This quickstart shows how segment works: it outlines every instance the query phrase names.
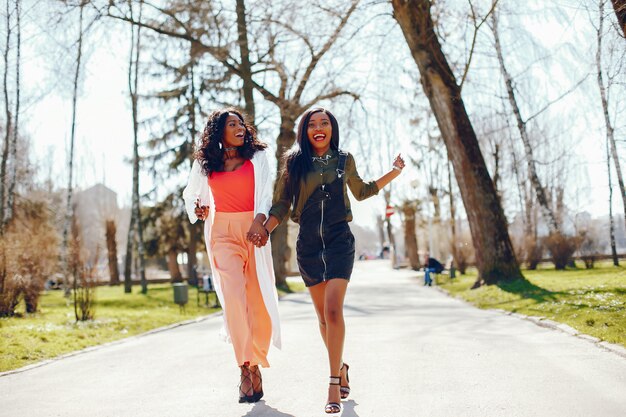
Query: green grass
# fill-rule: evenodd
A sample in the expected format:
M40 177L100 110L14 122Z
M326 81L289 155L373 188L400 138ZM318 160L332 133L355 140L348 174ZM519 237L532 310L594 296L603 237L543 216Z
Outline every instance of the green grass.
M218 310L205 307L203 293L200 299L201 306L197 306L195 289L189 287L189 302L183 312L173 301L173 292L170 284L155 284L149 286L148 295L139 294L140 288L135 286L132 294L123 294L123 287L97 287L96 299L95 320L76 323L72 302L63 297L62 291L49 291L42 294L39 304L39 311L34 314L25 314L22 304L16 311L21 317L0 318L0 372L10 370L77 350L139 334L160 327L206 315ZM304 290L304 284L290 284L289 292ZM214 294L210 298L210 304L214 304ZM279 291L279 295L285 295L284 291Z
M453 295L458 296L481 308L488 309L500 309L532 316L539 316L569 325L582 333L594 336L611 343L617 343L626 346L626 266L615 267L608 263L600 263L593 269L568 269L564 271L557 271L546 265L534 271L524 270L523 273L528 281L518 281L503 285L484 286L474 290L469 289L476 279L476 272L471 271L465 276L458 275L453 283L446 277L439 285Z

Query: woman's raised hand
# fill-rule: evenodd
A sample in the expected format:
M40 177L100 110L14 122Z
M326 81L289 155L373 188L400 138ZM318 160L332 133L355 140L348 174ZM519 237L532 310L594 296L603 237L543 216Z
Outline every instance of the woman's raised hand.
M399 171L401 171L405 166L405 162L403 158L402 159L401 154L397 154L399 155L394 159L393 164L393 168Z

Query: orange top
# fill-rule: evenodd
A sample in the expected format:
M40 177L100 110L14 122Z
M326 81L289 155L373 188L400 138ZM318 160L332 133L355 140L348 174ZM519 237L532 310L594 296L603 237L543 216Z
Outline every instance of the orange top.
M246 160L243 165L234 171L226 172L213 172L208 180L214 199L216 212L241 212L254 211L254 167L250 160Z

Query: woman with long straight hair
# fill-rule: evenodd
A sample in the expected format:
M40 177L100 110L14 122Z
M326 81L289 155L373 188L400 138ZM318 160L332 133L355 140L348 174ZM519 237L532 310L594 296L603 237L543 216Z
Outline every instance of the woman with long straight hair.
M353 156L339 148L339 128L336 118L325 108L313 108L304 113L298 125L297 141L293 149L286 155L284 170L278 186L275 202L269 212L265 227L270 232L275 229L291 209L291 219L300 225L296 248L298 266L305 284L308 288L319 320L319 329L328 353L330 376L327 403L324 410L328 414L340 414L343 408L340 400L347 398L350 392L348 373L349 366L342 360L345 332L343 307L347 286L353 269L355 249L353 236L348 225L353 218L347 193L348 187L357 200L363 200L374 195L399 175L404 167L404 160L398 155L393 162L392 169L376 181L364 182L359 176Z
M280 348L280 331L274 273L270 245L266 245L269 234L264 227L271 204L272 190L269 165L265 150L267 145L257 140L254 128L245 122L243 115L235 108L225 108L210 114L201 139L183 196L190 221L205 220L204 233L215 289L223 309L224 325L223 334L233 345L236 362L240 369L239 402L257 402L263 395L260 366L269 367L267 356L271 339L276 347Z

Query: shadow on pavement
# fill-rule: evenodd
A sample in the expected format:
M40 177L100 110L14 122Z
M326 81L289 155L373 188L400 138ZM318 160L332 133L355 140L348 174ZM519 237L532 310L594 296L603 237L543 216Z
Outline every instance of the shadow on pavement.
M254 407L247 413L243 417L265 416L278 417L296 417L291 414L283 413L267 405L264 400L259 402L255 403Z
M358 417L358 415L355 410L355 406L359 405L353 400L349 400L344 402L343 401L344 409L344 410L340 417Z

